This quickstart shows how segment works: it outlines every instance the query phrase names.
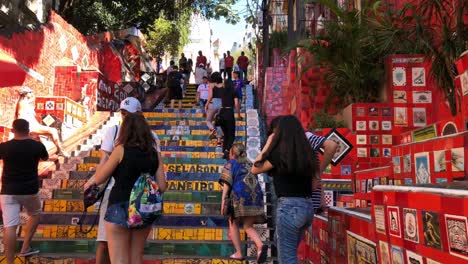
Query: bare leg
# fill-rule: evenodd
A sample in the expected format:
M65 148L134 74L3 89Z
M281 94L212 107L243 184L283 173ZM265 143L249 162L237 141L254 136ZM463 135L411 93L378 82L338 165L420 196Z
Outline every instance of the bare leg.
M96 264L108 264L112 263L110 261L108 246L107 242L103 241L99 241L96 253Z
M239 229L238 224L235 220L233 221L229 220L229 228L230 236L236 252L232 255L230 256L237 258L242 258L241 242L240 237L240 233Z
M4 229L3 240L7 264L13 264L14 262L16 247L16 241L17 239L16 234L17 226L13 226L9 227L5 227Z
M36 230L39 223L39 215L34 215L30 216L25 227L25 235L21 251L19 252L25 252L31 248L30 243Z
M59 137L57 129L41 125L41 126L36 127L30 132L35 134L51 136L54 143L56 145L57 151L58 152L62 151L62 147L60 143Z
M112 264L126 264L131 263L129 257L130 241L131 233L129 229L116 225L112 223L106 222L106 231L108 239L108 245L110 258Z
M182 107L182 100L179 100L178 103L178 108L181 109Z
M171 99L170 102L170 108L173 109L174 107L175 100L173 99Z
M260 251L263 245L263 243L259 235L253 226L254 220L256 220L252 217L246 217L244 220L243 225L244 229L247 234L252 240L256 245L258 251Z
M149 233L151 229L151 225L148 228L142 229L131 230L131 244L130 263L143 263L144 246Z

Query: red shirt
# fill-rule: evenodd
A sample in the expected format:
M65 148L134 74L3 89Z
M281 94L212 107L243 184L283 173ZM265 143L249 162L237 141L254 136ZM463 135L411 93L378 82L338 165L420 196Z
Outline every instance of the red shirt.
M200 64L203 64L205 67L207 63L207 58L204 56L197 56L196 63L196 67L200 67Z
M225 59L225 67L228 68L233 68L234 62L234 58L231 56L227 56Z
M241 69L246 70L248 67L249 62L248 57L244 56L239 56L237 60L237 63Z

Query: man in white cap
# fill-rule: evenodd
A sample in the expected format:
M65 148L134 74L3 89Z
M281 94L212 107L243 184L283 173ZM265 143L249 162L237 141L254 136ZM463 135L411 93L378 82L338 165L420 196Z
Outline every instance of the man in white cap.
M27 120L29 124L30 134L35 135L41 135L48 136L52 137L53 142L57 149L57 154L63 156L69 156L62 148L59 136L58 130L54 128L42 125L38 122L36 118L35 105L35 97L33 93L33 90L28 87L22 87L19 91L20 97L18 101L16 106L15 119L22 119Z
M103 198L100 209L100 215L97 238L98 244L96 255L96 264L110 263L109 254L107 244L107 237L105 227L105 222L104 218L107 210L108 200L110 192L114 184L114 179L111 177ZM120 125L117 125L109 128L106 132L102 140L100 151L100 162L97 168L98 171L105 163L108 159L114 148L120 131ZM122 120L123 121L126 115L130 113L142 113L142 107L140 103L136 98L128 97L121 102L120 107L120 112ZM161 152L159 142L158 136L153 132L155 146L158 153L159 162L159 166L163 166L162 159L160 153Z

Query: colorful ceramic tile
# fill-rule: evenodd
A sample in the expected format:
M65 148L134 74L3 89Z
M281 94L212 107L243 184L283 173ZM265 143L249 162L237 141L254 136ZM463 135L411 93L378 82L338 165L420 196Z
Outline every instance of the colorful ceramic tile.
M422 256L415 253L411 251L407 250L406 249L407 263L410 264L423 264L423 260Z
M440 262L436 261L429 258L426 259L427 264L443 264Z
M382 116L385 117L391 117L392 115L392 108L388 107L384 107L383 109L382 107Z
M356 264L361 263L374 264L378 264L377 257L376 247L375 243L367 239L349 231L347 231L348 264Z
M357 107L356 110L356 116L360 117L364 117L365 115L365 108L363 107Z
M462 216L450 215L446 214L445 216L447 235L449 251L452 255L459 257L463 259L468 260L468 220L466 216Z
M417 104L420 103L432 103L432 92L430 91L413 91L412 97L413 95L413 103Z
M405 107L395 107L394 124L396 126L407 126L408 124L408 117L407 108Z
M453 148L455 149L451 149L451 156L452 172L465 171L464 166L464 148Z
M396 175L397 174L401 173L401 168L400 157L393 157L392 159L393 167L393 171Z
M426 109L424 108L413 108L413 125L416 127L423 127L427 125Z
M424 236L424 244L427 246L441 250L442 248L441 235L440 231L439 214L435 212L426 211L422 211L423 232Z
M374 213L375 221L376 231L383 234L386 234L385 214L385 210L383 205L374 205Z
M382 121L382 130L388 131L392 130L392 125L391 121Z
M389 247L388 243L383 241L379 241L380 260L379 264L380 263L383 264L390 264L390 256Z
M466 71L460 76L461 86L463 94L463 95L467 95L468 93L468 71L464 70Z
M378 135L370 135L370 144L375 145L379 145L380 143L380 136Z
M434 151L433 155L434 163L434 172L443 172L447 171L446 164L446 157L445 150L441 150L443 151Z
M381 157L380 150L379 148L370 148L370 157L375 157L373 158Z
M351 165L341 165L341 174L344 175L351 175Z
M392 145L392 135L382 135L382 144L385 145Z
M419 228L418 224L417 209L403 208L404 230L404 239L415 243L419 243Z
M396 103L407 103L407 96L406 91L402 91L396 90L393 93L393 102Z
M368 112L368 116L379 116L379 108L375 107L369 107Z
M425 86L426 84L426 72L424 68L422 67L413 67L412 70L412 86Z
M406 86L406 69L403 67L394 67L392 71L392 81L394 86Z
M401 226L399 212L399 207L392 206L388 206L387 209L387 215L389 226L389 233L391 236L400 237L401 237Z
M414 155L415 163L415 170L416 176L415 174L416 179L416 183L421 184L426 184L431 182L430 173L429 169L430 169L429 153L427 152L420 152L422 153L417 153Z
M367 135L357 135L356 137L356 141L358 145L366 145L367 143Z
M403 171L404 173L408 173L411 172L411 154L405 154L403 157Z
M391 148L384 148L382 149L383 155L383 157L388 158L392 157L391 156Z
M401 248L393 245L391 247L391 252L392 264L405 264L403 254L403 252Z
M368 157L367 148L357 148L357 156L360 157Z
M374 131L380 130L379 129L379 121L371 120L373 121L369 121L369 130Z
M367 125L366 121L356 121L356 130L359 131L366 131L367 129Z

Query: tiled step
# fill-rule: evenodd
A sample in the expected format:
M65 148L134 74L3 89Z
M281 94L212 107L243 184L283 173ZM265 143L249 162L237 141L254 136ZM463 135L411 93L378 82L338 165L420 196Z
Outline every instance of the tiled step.
M202 126L206 125L206 121L204 117L202 117L198 118L181 120L181 118L153 117L149 118L147 118L148 123L152 126L163 126L161 125L170 126L187 126L185 125L194 126ZM246 121L236 120L236 125L239 126L244 126L246 125Z
M174 128L173 128L165 130L163 129L153 129L154 132L159 135L159 134L174 135L202 135L208 137L210 132L208 129L194 130L178 130ZM236 127L236 136L246 136L246 131L240 127L239 128L238 130Z
M170 135L158 134L158 138L161 140L172 141L184 140L185 141L193 141L191 140L197 141L208 140L208 137L204 135L182 135L178 136ZM234 140L239 141L245 141L247 137L243 136L239 136Z

